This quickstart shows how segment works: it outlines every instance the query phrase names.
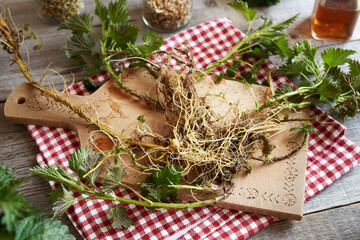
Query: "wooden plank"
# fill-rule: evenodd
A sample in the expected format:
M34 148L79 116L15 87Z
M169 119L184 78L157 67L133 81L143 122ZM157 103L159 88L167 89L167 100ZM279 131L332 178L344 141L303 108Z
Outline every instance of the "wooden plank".
M360 211L360 202L346 206L332 209L327 211L323 211L306 215L301 222L296 222L288 220L284 220L274 223L268 227L249 237L248 240L264 240L273 239L282 240L305 239L311 240L316 239L337 239L348 240L359 239L360 233L359 223Z

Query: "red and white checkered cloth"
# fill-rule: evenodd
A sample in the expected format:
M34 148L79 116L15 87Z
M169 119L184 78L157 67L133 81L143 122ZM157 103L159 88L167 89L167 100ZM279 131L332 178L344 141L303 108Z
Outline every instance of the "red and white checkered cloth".
M107 215L111 202L96 200L86 200L77 203L67 211L67 214L84 239L245 239L278 219L274 217L257 215L238 211L209 206L183 211L157 211L153 212L143 207L132 205L127 206L130 218L137 224L125 230L114 229ZM318 132L310 135L306 177L305 201L309 199L331 184L359 163L360 159L360 148L344 137L345 128L329 117L324 116L317 121L312 121L313 128ZM168 50L186 41L193 52L197 69L202 69L207 65L225 55L242 37L242 33L232 25L229 19L222 18L199 25L180 33L166 41L162 48ZM35 140L41 152L37 157L39 165L50 165L55 166L56 162L69 171L67 159L79 146L79 140L76 133L70 130L29 125L28 129ZM271 62L267 61L260 68L259 79L265 78L267 72L275 67ZM70 93L84 95L89 94L80 82L70 88ZM116 194L123 197L137 198L134 194L126 190L118 189ZM93 80L102 81L106 78L106 72L92 78ZM284 77L277 77L273 80L278 84L289 81ZM320 114L319 110L315 109L311 114Z

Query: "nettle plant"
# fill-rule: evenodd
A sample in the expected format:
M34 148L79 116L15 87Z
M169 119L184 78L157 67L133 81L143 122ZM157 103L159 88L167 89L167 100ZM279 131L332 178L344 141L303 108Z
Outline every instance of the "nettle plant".
M128 23L129 17L126 1L119 0L110 3L107 7L99 0L95 0L96 4L95 13L101 21L101 33L97 33L93 28L93 17L87 13L81 13L59 25L59 29L66 29L72 31L72 36L64 47L66 55L92 74L105 68L123 91L145 102L156 111L164 111L166 124L172 128L171 136L160 136L147 131L145 124L146 119L141 115L137 118L139 134L147 135L148 142L120 135L113 131L105 124L90 116L56 90L47 88L42 85L43 78L37 81L32 76L28 65L24 64L20 52L21 43L24 38L24 32L15 27L3 11L0 20L1 42L30 84L69 108L89 123L96 126L113 140L114 148L108 151L96 152L90 147L80 148L69 157L69 166L75 176L71 175L59 165L32 168L32 172L59 184L50 195L54 203L55 216L61 215L77 201L93 199L111 200L115 203L109 210L109 215L113 220L114 227L125 228L134 224L127 214L125 204L137 204L153 210L160 209L187 209L215 203L227 197L231 191L235 174L243 170L251 172L251 161L273 162L290 157L303 147L307 140L308 133L314 131L309 124L291 130L302 132L304 137L302 143L290 153L285 156L269 158L272 147L270 136L282 130L286 121L303 121L315 119L320 116L304 119L291 119L291 112L320 103L328 104L328 110L323 113L337 112L342 119L355 115L358 110L360 84L360 63L348 57L356 52L349 50L329 48L322 53L320 61L316 59L318 48L311 45L309 41L300 42L289 48L284 30L295 20L296 16L279 23L274 23L266 18L262 20L258 19L255 11L242 1L234 1L228 4L240 13L250 23L247 32L226 56L208 66L204 70L195 69L191 51L184 45L169 52L157 50L164 41L156 34L149 31L142 36L143 44L137 44L138 28ZM230 121L224 121L198 93L195 86L198 81L210 77L216 81L235 81L246 84L250 87L258 82L256 74L260 65L268 58L269 54L278 55L283 59L284 64L276 71L268 75L267 83L274 94L262 104L256 104L256 109L243 112L237 110L236 104L228 107L233 116ZM121 68L117 63L126 59L133 68L144 68L151 74L158 88L158 96L142 95L125 85ZM125 171L118 163L122 153L130 156L134 165L147 176L136 188L123 183ZM278 89L274 89L270 75L298 75L302 80L297 89L285 83ZM107 168L105 176L98 185L100 166L107 158L113 158L116 166ZM128 199L117 196L113 190L119 187L125 188L136 194L136 199ZM178 200L179 189L182 194L194 195L193 201L187 202ZM101 85L86 79L86 86L94 90ZM251 32L251 27L254 21L263 21L259 28ZM216 74L214 70L220 66L225 66L227 70L222 74ZM262 158L253 156L255 146L263 152ZM250 71L243 73L238 70L240 65L249 67ZM70 192L78 192L87 196L82 198L74 197ZM148 158L147 164L140 164L138 160ZM199 201L198 194L208 197ZM152 61L161 56L165 61ZM343 66L348 66L350 71L343 70Z

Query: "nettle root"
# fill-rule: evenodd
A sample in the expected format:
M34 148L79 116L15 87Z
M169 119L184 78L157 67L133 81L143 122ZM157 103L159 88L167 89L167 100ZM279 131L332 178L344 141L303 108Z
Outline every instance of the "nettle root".
M158 88L161 104L164 109L167 122L173 129L173 135L168 142L172 147L164 159L168 164L183 166L184 170L182 174L189 184L194 184L203 186L215 190L228 191L231 187L231 181L235 174L244 169L250 171L250 162L253 160L252 155L254 148L266 139L270 135L283 130L283 126L275 116L269 118L268 114L254 110L243 112L238 110L237 106L231 106L231 111L234 116L226 120L213 111L207 102L205 97L202 97L197 94L195 84L197 75L190 72L182 72L171 69L162 69L159 79Z

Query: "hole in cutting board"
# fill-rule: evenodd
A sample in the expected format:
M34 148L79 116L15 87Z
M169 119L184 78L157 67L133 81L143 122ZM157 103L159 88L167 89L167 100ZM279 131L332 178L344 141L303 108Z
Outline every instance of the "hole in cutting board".
M18 104L24 104L26 102L26 98L24 97L20 97L17 101Z

